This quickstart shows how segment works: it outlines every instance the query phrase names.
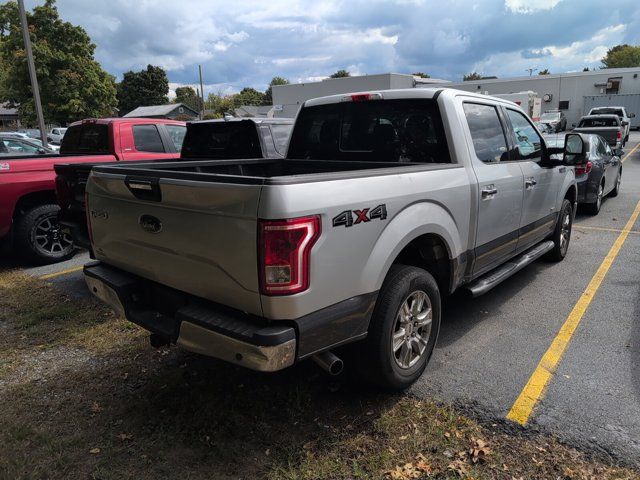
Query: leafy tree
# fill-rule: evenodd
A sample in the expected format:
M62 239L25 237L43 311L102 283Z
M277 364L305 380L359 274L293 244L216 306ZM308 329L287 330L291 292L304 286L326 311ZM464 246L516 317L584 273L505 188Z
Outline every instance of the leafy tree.
M62 124L88 117L100 117L112 115L116 105L115 79L101 68L94 58L95 46L83 28L61 20L54 0L46 0L43 5L35 7L33 12L27 12L27 20L29 27L44 116L47 123ZM27 124L36 124L35 108L24 47L17 4L11 1L0 5L0 70L4 79L3 97L13 106L17 106L22 121Z
M551 72L547 69L546 68L538 72L538 75L549 75Z
M267 89L264 94L263 105L271 105L273 101L272 96L272 87L275 85L286 85L290 84L289 80L283 77L277 76L273 77Z
M253 88L245 87L237 94L233 96L233 103L235 107L239 107L243 105L264 105L264 94L260 92Z
M585 72L586 72L590 71L589 67L584 67L582 71Z
M351 76L350 72L344 69L337 70L334 74L330 75L330 78L338 78L349 77Z
M181 103L193 109L198 112L201 110L202 102L198 94L194 88L190 86L182 86L175 89L176 97L173 103Z
M412 75L417 77L424 78L431 78L430 75L422 72L415 72L417 73L412 73Z
M121 114L125 114L140 106L146 106L168 104L168 99L167 95L169 91L168 79L166 73L161 67L148 65L146 69L138 72L129 71L124 73L122 82L118 83L118 101Z
M219 118L223 118L225 113L233 113L235 107L234 104L234 99L235 95L223 95L221 92L209 94L205 103L205 108L207 112L204 117L206 119Z
M478 80L482 79L482 76L476 72L472 72L463 76L463 81L471 81Z
M604 58L600 61L604 64L604 68L617 68L640 67L640 46L633 46L626 44L617 45L608 50Z

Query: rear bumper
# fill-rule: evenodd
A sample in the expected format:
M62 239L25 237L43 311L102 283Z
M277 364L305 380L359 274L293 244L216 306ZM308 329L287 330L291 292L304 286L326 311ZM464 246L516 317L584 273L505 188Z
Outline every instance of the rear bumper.
M258 371L277 371L292 365L296 357L296 337L294 328L288 325L276 326L268 324L265 320L206 302L102 264L94 263L84 267L85 280L91 292L129 320L156 334L193 352L214 357Z
M275 371L283 369L300 360L329 349L362 339L366 336L370 320L377 297L377 292L356 296L298 318L289 320L270 320L214 303L142 278L103 263L95 262L84 267L84 277L91 292L129 320L156 334L193 352L214 357L255 370L264 371Z

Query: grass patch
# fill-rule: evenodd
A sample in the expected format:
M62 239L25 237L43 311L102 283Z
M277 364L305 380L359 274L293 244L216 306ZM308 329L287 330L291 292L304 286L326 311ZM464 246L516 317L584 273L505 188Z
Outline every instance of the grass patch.
M22 479L41 478L137 479L176 478L203 479L260 478L277 479L426 478L577 478L640 479L636 472L603 463L547 437L508 433L499 427L481 425L455 409L429 401L359 389L349 382L335 384L309 362L275 374L261 374L174 349L151 350L143 333L91 301L70 300L45 283L14 272L0 274L2 328L13 339L2 344L13 356L0 359L13 365L12 376L24 375L46 351L45 364L59 363L59 368L43 378L9 383L0 389L0 478ZM80 362L69 363L69 356L76 351L84 352Z

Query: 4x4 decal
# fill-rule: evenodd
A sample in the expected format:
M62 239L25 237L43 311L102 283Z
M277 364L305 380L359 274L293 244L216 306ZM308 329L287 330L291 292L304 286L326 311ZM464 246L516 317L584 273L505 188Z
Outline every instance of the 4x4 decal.
M342 226L349 227L362 223L366 223L376 219L385 220L387 216L386 204L381 204L372 209L370 208L366 208L359 210L346 210L335 216L332 221L334 227Z

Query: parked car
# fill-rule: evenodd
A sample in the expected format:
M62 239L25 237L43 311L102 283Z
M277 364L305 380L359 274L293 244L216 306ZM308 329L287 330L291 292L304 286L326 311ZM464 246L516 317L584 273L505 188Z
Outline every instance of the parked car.
M26 139L14 136L0 134L0 141L4 144L6 152L3 156L18 155L27 156L53 154L57 152L53 149L43 146L42 142L35 139Z
M67 130L67 128L63 128L57 127L59 128L54 128L48 133L47 138L48 142L52 143L53 144L60 144Z
M591 109L588 114L589 116L594 115L608 115L613 114L617 115L620 120L621 124L624 128L624 135L623 142L625 143L628 141L630 128L630 119L635 117L635 113L631 113L627 114L626 108L621 106L610 106L606 107L596 107Z
M601 115L585 116L581 118L577 126L573 131L578 133L593 134L602 136L611 147L617 149L622 149L624 145L624 129L617 115L609 114L611 115Z
M555 133L555 130L550 124L542 122L534 122L535 125L538 129L543 135L550 135Z
M39 263L49 263L66 259L73 255L74 247L70 237L60 230L57 218L59 209L56 203L54 163L108 162L116 160L169 159L179 158L179 153L166 130L173 129L186 130L185 123L170 120L125 118L119 119L91 119L72 124L62 141L61 155L51 153L7 154L0 156L0 241L16 248L28 260Z
M621 160L622 150L618 149L612 149L603 137L593 134L584 134L583 138L585 142L585 152L582 162L574 166L575 173L578 189L578 203L583 205L588 212L594 215L599 213L603 200L606 196L616 197L620 191L622 175L622 164ZM547 145L551 147L564 148L565 136L559 135L554 139L547 138Z
M293 124L293 118L234 118L225 120L211 120L188 123L187 133L175 141L182 147L181 160L222 159L252 158L259 159L283 159ZM87 179L93 166L104 163L89 163L59 164L55 165L57 198L60 206L59 221L66 233L71 236L75 244L91 251L91 245L89 240L85 207L85 189Z
M552 128L554 132L558 132L565 131L567 126L567 121L566 117L562 111L552 110L543 113L540 118L540 123L546 123Z
M493 97L450 89L425 88L338 95L306 101L298 114L285 159L212 161L188 162L93 167L86 189L92 247L98 262L83 268L90 291L131 320L150 331L153 345L175 342L186 349L261 371L280 370L309 357L334 374L342 369L334 349L352 342L354 370L371 383L394 389L407 388L422 374L434 348L441 320L441 296L465 287L473 296L483 294L543 254L558 262L565 257L569 244L577 192L572 162L583 163L583 136L571 134L561 161L549 156L564 151L548 148L524 111L513 103ZM185 144L196 131L189 130Z
M27 137L32 138L39 138L41 137L39 129L22 129L17 132L25 134Z

